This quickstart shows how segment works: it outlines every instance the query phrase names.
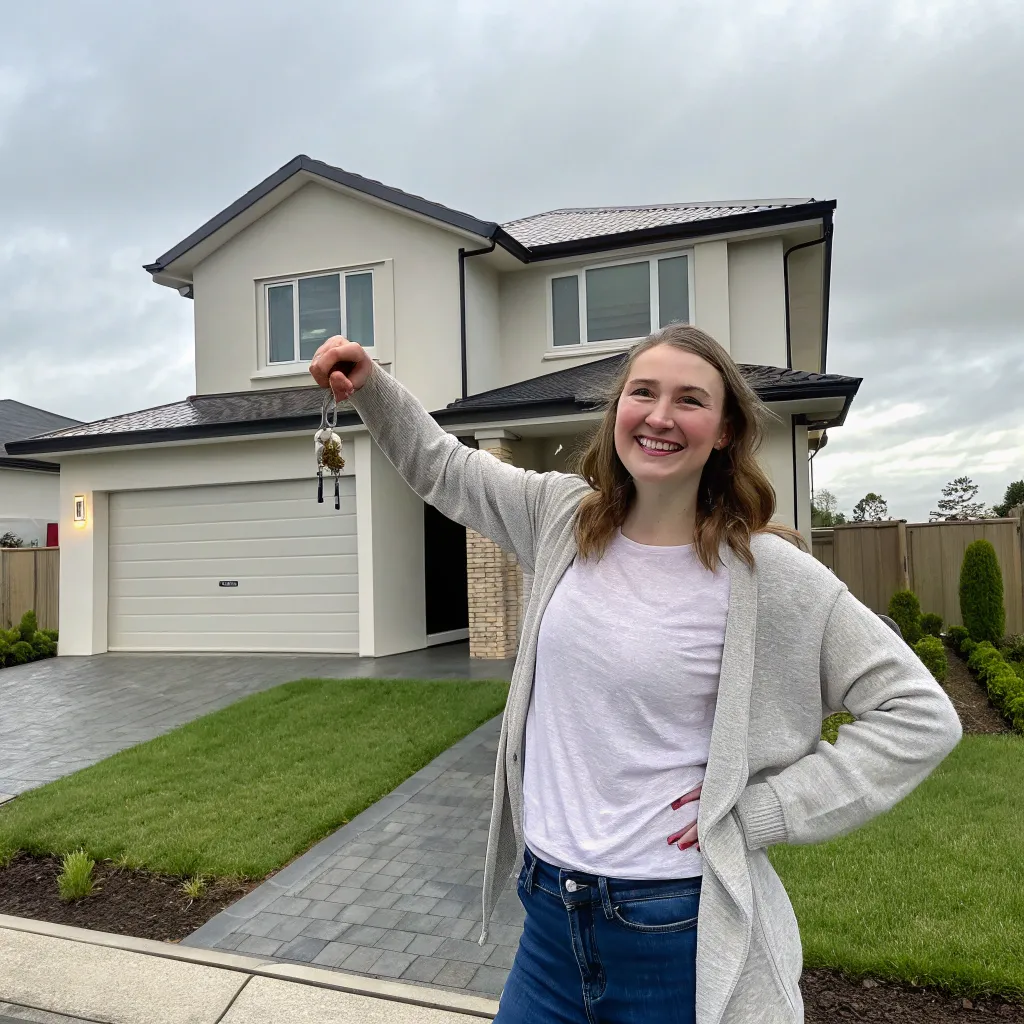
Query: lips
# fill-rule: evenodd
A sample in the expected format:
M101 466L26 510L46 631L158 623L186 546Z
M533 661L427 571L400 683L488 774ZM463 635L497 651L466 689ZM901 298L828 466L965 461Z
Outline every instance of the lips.
M665 440L638 435L635 439L640 448L646 455L654 457L662 457L674 454L684 450L685 446Z

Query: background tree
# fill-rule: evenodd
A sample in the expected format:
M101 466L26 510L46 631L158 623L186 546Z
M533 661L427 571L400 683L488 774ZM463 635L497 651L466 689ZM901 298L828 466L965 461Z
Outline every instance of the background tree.
M830 527L846 523L846 515L838 510L838 502L833 493L826 489L822 489L815 494L811 504L812 527Z
M993 507L992 511L998 517L1004 517L1008 516L1011 509L1019 505L1024 504L1024 479L1010 483L1006 490L1002 503Z
M985 513L985 503L976 501L978 486L967 475L955 479L944 486L942 492L943 496L938 503L938 510L930 512L931 521L959 521L983 517Z
M882 521L890 518L887 503L882 496L873 492L870 492L853 507L853 522L876 521Z

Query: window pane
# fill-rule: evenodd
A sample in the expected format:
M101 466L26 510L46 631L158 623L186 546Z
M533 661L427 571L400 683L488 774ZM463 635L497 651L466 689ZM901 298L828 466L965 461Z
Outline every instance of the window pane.
M346 276L346 335L349 340L356 342L365 347L374 346L373 296L372 273L365 273Z
M687 260L686 256L658 260L659 302L659 326L663 327L674 322L689 323Z
M294 346L293 289L291 284L268 288L269 362L289 362L295 359Z
M586 270L587 322L587 340L591 342L644 337L651 331L650 300L650 263L642 263Z
M336 274L310 278L300 279L298 283L300 342L300 359L311 359L319 346L330 337L341 334L340 296L340 277Z
M552 278L553 342L554 346L573 345L580 343L579 289L578 276Z

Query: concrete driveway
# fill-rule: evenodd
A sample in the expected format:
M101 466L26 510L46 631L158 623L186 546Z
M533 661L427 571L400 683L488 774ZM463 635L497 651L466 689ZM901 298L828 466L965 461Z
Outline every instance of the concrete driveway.
M109 654L86 657L60 657L0 670L0 800L59 778L232 703L249 694L300 678L511 678L512 661L471 661L466 642L376 659L331 655L213 655Z

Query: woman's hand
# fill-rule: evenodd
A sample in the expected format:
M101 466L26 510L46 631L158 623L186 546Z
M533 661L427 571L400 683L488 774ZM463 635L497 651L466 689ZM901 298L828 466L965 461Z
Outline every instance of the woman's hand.
M362 346L341 336L333 336L323 343L314 355L309 366L309 371L318 385L325 388L329 387L338 402L345 401L365 384L373 370L374 364Z
M698 830L696 820L686 829L669 836L667 841L669 845L678 845L679 850L685 850L694 845L699 852L700 848L697 836ZM702 788L702 782L694 789L679 798L671 804L672 810L679 810L684 804L699 800Z

